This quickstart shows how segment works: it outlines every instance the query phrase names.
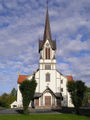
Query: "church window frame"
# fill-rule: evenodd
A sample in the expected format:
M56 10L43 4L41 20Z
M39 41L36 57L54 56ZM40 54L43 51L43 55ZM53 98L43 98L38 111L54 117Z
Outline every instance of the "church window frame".
M61 92L63 92L63 88L61 88Z
M50 47L47 48L46 46L45 51L45 57L46 59L50 59Z
M61 80L61 84L63 84L63 80Z
M51 70L51 65L50 64L46 64L45 66L45 70Z
M50 82L50 73L46 73L46 82Z

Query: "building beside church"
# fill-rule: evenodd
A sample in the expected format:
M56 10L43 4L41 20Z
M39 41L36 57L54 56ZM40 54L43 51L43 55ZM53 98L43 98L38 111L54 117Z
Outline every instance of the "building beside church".
M17 108L22 107L22 96L19 89L20 83L24 81L27 78L29 81L34 76L37 83L37 85L33 101L32 102L34 107L37 108L60 108L62 106L66 107L70 107L74 106L72 105L69 93L68 93L66 85L67 85L67 82L72 80L72 76L66 76L62 74L62 73L57 70L56 65L56 56L55 58L56 52L56 40L52 40L51 32L50 27L49 16L48 12L48 8L47 6L46 18L44 32L43 40L39 40L39 52L40 56L39 65L38 71L37 69L34 74L28 75L19 75L18 79L17 90ZM29 105L32 106L32 104Z

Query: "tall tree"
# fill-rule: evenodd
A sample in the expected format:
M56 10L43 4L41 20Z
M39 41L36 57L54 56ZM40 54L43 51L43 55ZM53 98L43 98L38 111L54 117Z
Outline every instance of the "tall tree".
M13 103L17 98L17 91L14 87L11 91L11 92L8 96L8 100L7 101L9 105L10 108L11 103Z
M86 106L88 104L88 100L90 100L90 88L88 87L86 87L86 89L83 101L83 106Z
M82 103L86 89L85 83L80 80L76 81L72 81L68 82L67 86L68 90L68 92L69 92L71 96L72 102L75 108L77 114L79 114L79 109L82 105Z
M16 96L17 94L17 90L14 88L13 88L10 94L13 94L11 95Z
M4 93L4 95L3 93L1 97L0 95L0 106L3 107L7 107L5 108L9 107L8 100L8 96L10 96L6 93Z
M37 84L35 79L34 78L31 80L27 80L27 79L21 83L19 88L21 92L23 100L22 98L22 100L24 111L24 113L28 113L28 107L30 103L34 96L36 87Z

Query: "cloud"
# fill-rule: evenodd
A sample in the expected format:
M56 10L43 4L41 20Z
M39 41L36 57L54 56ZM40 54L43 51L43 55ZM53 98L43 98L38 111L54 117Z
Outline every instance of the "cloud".
M75 53L75 55L80 55L81 53L79 52L84 51L90 51L88 41L82 41L82 37L83 35L78 34L75 39L72 39L69 37L66 38L66 37L61 41L59 41L59 43L57 51L57 56L60 56L65 57L63 56L67 57L68 55L68 58L70 54L72 57ZM61 47L59 47L60 44Z
M38 40L43 38L44 26L45 22L46 8L46 1L38 0L40 1L34 0L27 0L29 1L23 0L3 0L5 1L0 1L0 67L0 76L2 84L2 88L1 86L0 93L2 90L2 93L6 91L11 92L9 91L13 88L11 87L16 87L18 75L18 71L20 71L22 75L23 74L30 74L38 68L39 59L38 46ZM57 67L63 74L68 75L73 75L75 79L81 79L86 82L87 85L90 85L89 79L90 77L89 75L90 67L89 63L90 59L90 14L90 0L73 0L73 2L70 0L55 0L57 1L51 0L53 1L49 1L49 6L50 22L52 34L52 38L57 40L57 50L56 55L58 67ZM10 83L9 90L8 89L8 83Z

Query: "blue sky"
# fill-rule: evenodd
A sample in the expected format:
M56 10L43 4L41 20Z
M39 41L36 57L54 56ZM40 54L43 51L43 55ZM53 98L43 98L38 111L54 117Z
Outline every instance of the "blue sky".
M44 26L45 22L46 10L46 0L0 0L0 94L7 92L9 93L13 87L17 88L18 71L22 74L30 74L38 68L39 59L38 46L38 40L43 38ZM57 50L56 54L57 62L57 69L65 75L71 75L73 76L75 80L80 80L85 81L86 85L90 86L90 0L49 0L49 11L50 21L52 36L53 39L56 39L57 43Z

